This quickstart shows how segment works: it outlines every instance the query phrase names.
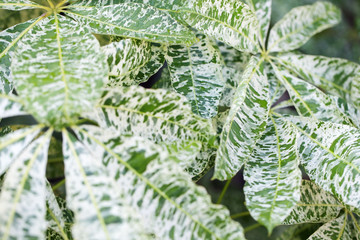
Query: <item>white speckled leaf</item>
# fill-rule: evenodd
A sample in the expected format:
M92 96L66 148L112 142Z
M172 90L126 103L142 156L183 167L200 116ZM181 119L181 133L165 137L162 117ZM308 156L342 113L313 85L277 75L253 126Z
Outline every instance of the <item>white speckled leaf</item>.
M205 118L210 118L216 115L219 103L225 84L222 74L221 57L220 52L211 40L202 34L198 34L197 36L200 40L198 43L194 44L190 47L178 45L169 46L167 54L165 57L169 68L173 88L179 93L185 96L191 104L193 112Z
M230 107L238 85L240 83L242 76L244 70L251 57L251 55L243 53L228 45L221 42L217 41L217 44L222 56L223 66L222 70L223 74L223 78L225 82L225 86L219 106L223 106Z
M247 4L255 14L259 23L259 39L261 43L263 48L265 49L265 44L268 31L270 26L270 22L272 5L272 0L244 0Z
M195 35L184 26L178 23L166 13L160 11L152 6L138 3L125 3L110 6L83 8L76 8L76 5L68 11L66 13L78 20L83 25L87 25L92 32L100 34L104 34L115 35L139 39L162 43L185 44L190 45L196 41Z
M332 94L345 99L348 101L352 101L359 106L360 102L360 95L351 93L352 87L355 83L360 82L360 65L357 64L344 59L298 54L291 54L279 55L276 59L286 68L290 70L299 77L323 89Z
M25 112L22 104L18 102L19 100L16 96L12 95L0 95L0 117L2 118L13 117L21 115L26 115L29 114ZM0 120L1 122L1 118Z
M113 133L93 126L89 126L76 130L78 137L92 149L96 150L100 147L108 153L103 162L118 185L124 192L124 199L141 214L149 229L160 239L215 239L240 240L244 239L242 227L230 219L228 210L221 206L212 204L209 196L203 188L194 184L189 176L157 146L150 142L143 139L131 137L124 138L112 137Z
M215 169L214 178L221 180L230 179L239 171L250 155L256 143L260 138L265 129L268 115L269 105L269 88L262 61L255 57L253 57L250 62L245 71L241 82L237 88L235 96L227 119L221 134L221 140L215 163Z
M351 236L351 231L348 224L347 223L347 215L343 215L325 224L309 237L308 240L354 240Z
M283 224L289 224L287 225L306 223L315 223L328 222L334 219L339 215L340 211L344 206L338 201L329 193L325 191L314 183L307 180L303 180L301 188L301 196L300 200L290 214L284 221Z
M12 71L15 81L16 89L20 97L25 102L25 109L29 111L38 121L44 123L57 127L75 122L81 112L91 109L96 101L101 95L101 87L106 80L108 71L105 58L95 37L90 34L74 21L59 15L44 20L30 30L18 44L14 54L17 61L12 61Z
M36 8L41 7L41 5L39 5L32 1L26 0L0 0L0 9L16 10L20 10Z
M300 133L298 140L298 148L302 163L307 173L312 180L326 191L330 192L346 204L360 208L360 177L360 130L349 126L318 121L312 119L308 119L296 117L290 117L289 119Z
M333 26L340 22L341 18L341 12L336 6L328 2L318 1L311 5L296 7L289 12L278 22L273 27L270 32L268 46L268 51L273 52L290 51L298 48L307 42L313 35Z
M17 159L19 155L27 146L37 135L41 129L41 125L32 127L20 129L14 132L9 133L4 136L0 138L0 175L4 174L13 161Z
M294 76L288 72L277 68L274 65L274 68L278 77L284 84L299 114L305 117L312 117L312 118L324 121L330 121L336 123L343 124L352 125L352 121L339 109L336 102L331 97L324 93L319 89L312 85Z
M309 233L307 236L311 235L313 233L319 228L319 224L299 224L295 225L287 226L284 231L283 230L279 236L277 236L276 240L304 240L304 236L303 234Z
M11 62L14 49L17 43L36 23L42 19L41 17L36 20L30 20L26 22L18 24L0 32L0 93L8 94L8 93L12 92L13 88L13 82L10 69Z
M274 70L271 65L267 62L264 63L265 70L269 84L270 105L272 106L274 104L283 96L286 90L285 86L279 80Z
M299 167L299 160L296 153L296 129L289 123L273 117L268 121L268 125L262 137L257 143L251 156L245 165L244 172L244 179L246 182L244 189L246 200L246 205L252 217L268 229L269 234L272 232L273 228L281 224L290 213L292 209L300 199L300 188L302 175Z
M192 0L191 3L185 6L180 10L182 18L191 26L197 29L207 35L215 38L241 51L253 53L257 53L259 51L258 38L258 22L254 13L250 9L249 7L240 1L234 0Z
M46 195L46 181L45 174L47 159L47 154L52 130L49 130L46 134L40 137L29 145L27 148L20 152L16 160L11 166L6 175L2 188L0 199L1 204L0 209L0 239L44 239L44 232L46 229L46 223L45 219L46 207L45 203Z
M115 131L121 134L131 134L137 136L141 136L156 142L171 142L187 140L198 140L206 143L213 140L215 133L212 127L210 120L203 119L192 113L191 108L184 97L176 93L158 89L156 90L145 89L141 87L134 86L127 88L122 88L115 91L109 91L105 93L101 101L93 114L97 114L98 122L102 128L114 128Z
M184 169L189 166L199 153L202 148L202 143L199 141L193 141L189 140L187 141L178 141L170 143L166 143L166 142L161 144L168 153L171 158L178 162L179 165Z
M47 213L46 217L47 223L47 228L50 228L59 234L64 234L65 220L62 215L62 211L58 203L55 195L51 187L50 183L46 180L46 193L45 191L46 197L46 201Z
M110 80L108 84L110 86L115 86L132 85L134 77L139 73L139 69L150 61L151 57L151 46L149 42L139 40L131 39L125 39L113 42L107 45L102 47L102 49L107 57L107 61L109 65L110 70L109 74Z
M140 239L143 234L139 223L135 216L137 215L132 215L131 208L127 208L121 200L121 192L115 187L113 179L109 176L109 172L105 168L92 152L88 149L72 135L63 129L63 148L65 168L67 200L67 205L75 214L75 221L72 230L73 235L75 239L134 239Z
M350 103L341 98L334 96L329 96L331 97L333 102L337 105L337 107L341 112L347 116L352 123L352 125L360 129L360 109L357 108Z

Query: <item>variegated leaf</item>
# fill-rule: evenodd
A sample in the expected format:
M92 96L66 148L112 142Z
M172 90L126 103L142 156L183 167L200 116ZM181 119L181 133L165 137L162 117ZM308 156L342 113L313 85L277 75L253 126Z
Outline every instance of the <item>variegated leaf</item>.
M328 2L318 1L311 5L298 7L293 9L289 12L277 23L273 27L270 32L268 44L268 51L273 52L290 51L298 48L307 42L313 35L333 26L340 22L341 18L341 11L335 6Z
M284 84L299 114L305 117L311 117L319 120L326 121L330 121L336 123L343 124L352 125L352 121L339 109L336 102L331 97L327 95L317 88L310 84L294 76L288 72L280 69L274 66L274 68L278 77Z
M66 179L67 203L68 207L75 212L75 222L72 228L73 235L75 239L138 239L144 239L145 234L143 234L140 220L136 218L136 214L132 212L130 207L126 206L121 199L121 192L114 186L114 180L110 177L108 172L98 159L96 159L90 150L65 130L63 130L63 147Z
M260 138L265 129L268 115L269 105L269 88L262 61L255 57L252 58L243 75L243 79L237 88L235 96L231 107L230 112L223 129L221 136L221 140L216 159L214 178L221 180L230 179L239 171L250 155L256 143Z
M198 34L197 36L200 40L198 43L194 44L190 47L178 45L169 46L166 58L171 77L173 88L188 99L191 104L193 112L205 118L210 118L216 115L218 106L225 83L222 77L221 57L219 51L211 40L202 34Z
M148 63L152 57L151 52L151 45L149 42L132 39L124 39L122 40L113 42L107 45L102 47L102 49L107 57L108 62L110 70L109 74L110 80L108 85L113 86L133 85L133 78L136 77L139 72L140 68Z
M16 10L20 10L36 8L42 8L44 7L38 4L33 1L27 0L0 0L0 9Z
M76 129L77 136L90 148L97 152L102 152L101 148L108 152L103 161L118 185L124 192L124 197L143 217L149 229L154 231L154 235L160 239L220 239L239 240L244 239L242 227L229 217L229 212L219 205L212 204L209 196L203 188L194 184L189 176L157 146L152 143L139 138L126 138L112 137L113 133L91 126Z
M14 132L9 133L4 136L0 138L0 175L4 174L4 173L12 163L15 160L19 157L19 155L27 146L38 134L43 126L35 126L32 127L20 129Z
M296 117L289 117L288 120L292 121L294 126L299 130L300 134L298 141L298 148L302 163L307 173L313 181L325 190L330 192L346 204L360 208L360 177L360 131L349 126L318 121L312 119L308 119Z
M133 80L136 84L142 83L148 81L150 77L157 73L164 65L165 61L165 51L163 46L155 43L154 42L151 46L151 57L149 61L143 66L139 69L139 71L137 75Z
M259 39L261 43L263 48L265 49L265 44L270 24L271 12L272 6L272 0L244 0L247 4L255 14L259 23Z
M19 104L19 100L16 96L12 95L0 95L0 117L3 118L13 117L21 115L25 115L29 114L25 112L24 109L23 105L20 103ZM1 122L1 118L0 120Z
M253 53L257 53L259 51L258 38L258 23L255 15L248 6L241 2L236 0L191 0L190 4L186 5L181 9L182 19L188 23L191 26L211 37L213 37L241 51Z
M18 24L5 30L0 32L0 93L8 94L8 93L12 92L13 88L13 82L10 69L11 62L14 49L18 41L33 27L41 20L44 18L42 16L36 20L30 20L26 22Z
M65 12L79 21L83 25L87 25L92 33L115 35L161 43L183 44L190 45L196 41L195 35L184 26L179 24L167 14L151 6L137 3L125 3L108 6L84 8L76 8L76 6Z
M161 70L161 75L160 77L155 83L152 87L154 89L162 89L170 91L174 91L174 90L171 84L171 79L169 70L166 67Z
M346 214L341 216L325 224L321 227L313 234L307 239L310 240L335 240L333 239L340 240L353 240L349 226L347 223L347 218Z
M225 88L223 92L222 97L220 100L220 106L230 107L238 85L241 82L242 74L246 66L250 59L251 55L243 53L228 45L221 42L217 41L217 44L222 56L223 64L223 68L222 70L223 74L223 78L225 82Z
M15 85L20 97L24 102L26 110L30 112L38 121L44 123L57 127L74 123L81 112L91 109L94 103L101 95L101 87L106 80L108 71L105 57L101 52L99 44L94 36L90 34L74 21L59 15L54 16L44 20L29 31L19 43L14 55L18 61L12 61L12 72L15 79Z
M336 218L344 207L344 206L329 193L325 191L314 183L303 179L301 189L301 196L300 200L290 214L284 221L283 224L288 224L315 223L328 222Z
M167 143L163 143L164 149L169 152L168 153L170 157L177 161L180 166L184 168L188 166L191 161L193 161L199 153L202 147L202 143L198 141L175 141L177 142Z
M279 55L276 60L299 77L323 89L332 94L345 99L348 101L352 101L359 106L360 102L359 95L353 94L351 93L353 84L360 82L360 65L357 64L344 59L298 54L292 54Z
M319 228L320 224L298 224L294 225L288 226L284 231L283 230L279 236L277 236L276 240L303 240L308 237L313 233Z
M277 77L275 72L271 65L267 62L265 62L264 65L265 70L269 84L270 106L273 106L284 94L286 90L285 86L281 83Z
M18 153L19 155L8 171L2 187L0 198L1 205L0 210L0 239L43 239L46 228L46 223L45 219L46 207L45 202L46 196L45 192L46 188L46 182L45 173L47 158L47 152L52 131L50 129L46 134L40 137L29 145L26 149Z
M117 4L124 3L141 3L150 5L155 7L161 10L175 10L173 11L180 9L184 4L184 0L170 0L172 1L164 0L72 0L69 2L73 2L75 4L82 6L104 6Z
M273 228L281 224L290 213L292 209L300 199L300 188L302 175L299 167L299 161L296 151L296 129L289 123L278 118L272 117L268 122L266 130L254 149L253 153L245 165L244 174L245 183L244 191L246 198L246 205L252 217L267 228L270 234Z
M190 107L185 98L176 93L163 90L152 90L134 86L129 88L122 88L115 91L111 91L105 92L100 103L93 114L97 115L99 125L104 128L114 128L120 134L130 134L147 138L157 142L171 142L187 140L198 140L206 143L213 141L215 133L212 127L210 120L206 120L193 114Z

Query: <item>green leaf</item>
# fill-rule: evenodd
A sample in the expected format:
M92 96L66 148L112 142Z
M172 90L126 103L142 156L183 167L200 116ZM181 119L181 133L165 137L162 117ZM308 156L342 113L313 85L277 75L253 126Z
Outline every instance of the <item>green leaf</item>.
M281 224L290 213L292 209L300 199L301 172L298 166L299 162L296 151L296 130L290 123L271 117L268 123L266 130L254 149L253 153L245 165L244 172L244 179L246 182L244 189L246 200L246 205L252 217L268 229L269 234L272 232L273 228Z
M284 221L283 224L289 224L287 225L306 223L315 223L328 222L334 219L339 215L340 211L344 206L338 201L329 193L325 191L314 183L303 179L301 189L301 196L300 200L290 214Z
M19 43L14 55L17 60L12 62L12 71L15 81L15 85L20 97L24 102L26 110L30 112L39 122L58 127L68 124L74 123L81 112L91 109L94 103L101 95L101 88L107 77L107 69L105 57L101 52L100 47L95 37L88 33L75 22L59 15L44 20L29 31Z
M172 44L183 44L190 45L196 41L196 39L193 33L185 27L178 23L167 14L158 10L155 8L148 5L135 3L124 3L115 5L92 8L78 8L75 6L68 11L65 12L79 21L83 25L87 25L92 33L115 35L127 37L161 43Z
M311 5L296 7L289 12L278 22L273 27L270 32L268 46L268 51L273 52L290 51L298 48L305 44L312 36L339 23L341 19L341 13L339 9L331 3L319 1Z
M265 70L269 84L269 89L270 101L269 105L271 106L277 102L283 96L286 91L286 90L285 86L281 83L276 75L276 73L272 67L268 62L265 62L264 65Z
M173 88L179 93L185 96L191 104L193 112L205 118L210 118L216 115L219 102L225 84L222 75L221 58L219 50L215 47L213 42L208 38L201 34L196 35L200 40L199 42L189 47L179 45L169 46L166 58L171 77Z
M259 51L258 40L258 22L255 15L248 6L241 2L236 0L224 0L220 1L206 0L200 0L196 1L194 0L189 4L184 6L180 11L183 20L187 22L191 26L197 29L207 35L215 38L241 51L252 53L256 53Z
M150 142L137 138L119 138L111 132L91 126L76 129L77 136L90 148L97 152L106 151L107 155L103 160L112 177L116 180L116 184L124 191L124 198L144 218L149 229L153 231L155 236L160 239L244 239L242 228L239 224L231 220L228 210L221 206L212 204L209 196L203 188L196 185L187 174L158 147Z
M21 23L0 32L0 93L8 94L8 93L12 92L13 88L13 82L10 69L14 48L19 40L32 28L41 20L44 18L42 16L36 20L30 20L24 23Z
M360 65L357 64L344 59L298 54L291 54L279 55L276 60L299 77L323 89L332 94L352 102L358 105L360 101L359 96L354 91L354 94L351 93L352 89L352 85L356 86L356 82L360 82Z
M27 148L20 152L16 160L12 165L7 173L2 189L0 197L1 206L0 209L0 235L1 239L43 239L44 231L46 230L45 213L46 213L45 198L46 183L45 173L47 158L47 151L52 130L49 130L46 134L40 137L29 145Z
M110 71L109 73L110 77L110 81L108 85L112 86L133 85L133 78L137 76L141 67L145 65L150 61L151 57L151 46L149 42L132 39L124 39L119 41L113 42L107 45L102 47L102 49L107 57L107 61L109 65Z
M247 4L255 14L259 23L259 38L263 48L265 49L265 44L268 32L270 25L271 12L272 4L272 0L244 0Z
M154 89L162 89L170 91L174 91L173 86L172 88L171 81L170 72L168 68L163 68L161 71L161 75L159 79L156 81L152 87Z
M308 240L331 240L335 239L348 240L352 240L351 233L349 226L347 223L347 216L343 214L343 215L325 224L309 237Z
M12 163L14 161L19 157L19 155L38 134L43 126L35 126L32 127L20 129L14 132L9 133L4 136L0 138L0 177L5 172Z
M116 239L121 236L127 239L138 239L142 234L142 228L139 221L128 206L121 201L121 192L114 186L114 182L109 175L109 171L103 166L95 154L65 130L63 130L63 148L66 180L67 204L70 209L74 211L75 215L75 222L72 228L73 235L75 239Z
M263 65L263 61L253 56L243 75L243 78L237 89L230 111L229 115L224 126L221 136L221 140L215 163L215 169L214 178L221 180L230 179L239 171L250 155L257 142L260 138L265 129L269 110L269 87Z
M164 149L169 152L168 153L171 158L178 162L179 165L184 168L188 166L190 162L194 160L199 153L202 147L202 143L198 141L193 141L189 140L187 141L178 141L170 143L163 143Z
M36 8L44 8L44 6L42 6L33 2L34 1L26 0L0 0L0 9L16 10L20 10Z
M171 142L187 140L198 140L206 143L214 141L214 137L215 133L212 127L210 120L203 119L193 114L189 105L184 97L176 93L163 90L152 90L134 86L127 88L122 88L117 90L105 92L99 104L97 109L93 112L98 120L99 125L104 128L112 128L120 134L129 134L137 136L141 136L156 142Z
M358 197L360 193L360 160L358 157L360 146L360 134L359 130L345 125L335 124L327 122L315 121L312 119L308 119L296 117L289 117L288 120L292 121L300 133L298 140L298 148L302 163L307 173L313 181L325 190L330 192L335 196L340 199L346 204L360 208L360 198Z
M336 101L332 98L324 93L320 90L312 85L292 75L286 71L279 69L274 66L275 71L278 77L284 84L299 114L305 117L312 117L312 118L324 121L329 121L341 124L352 125L352 121L338 108Z

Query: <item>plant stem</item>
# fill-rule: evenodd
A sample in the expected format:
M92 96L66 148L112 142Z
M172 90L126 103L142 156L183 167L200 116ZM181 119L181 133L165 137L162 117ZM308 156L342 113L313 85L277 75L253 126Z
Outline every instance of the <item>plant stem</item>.
M62 180L52 187L52 188L54 191L63 185L66 181L65 177L63 180Z
M218 199L216 203L219 204L221 203L224 196L230 184L232 179L231 179L227 180L227 181Z
M229 216L233 219L235 219L246 216L249 216L251 214L248 212L242 212L240 213L239 213Z
M256 223L256 224L249 226L245 228L244 229L244 233L251 231L263 225L259 224L261 223Z

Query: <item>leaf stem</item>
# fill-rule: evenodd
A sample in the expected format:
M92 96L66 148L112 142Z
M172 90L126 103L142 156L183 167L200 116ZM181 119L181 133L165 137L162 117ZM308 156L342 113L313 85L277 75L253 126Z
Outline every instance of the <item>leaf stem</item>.
M225 195L228 188L230 184L232 179L231 179L227 180L227 181L218 199L216 203L219 204L222 202L224 195Z
M259 223L256 223L256 224L249 226L245 228L244 229L244 233L251 231L257 228L263 226Z
M61 186L65 184L66 180L65 178L62 180L52 187L52 188L54 191L61 187Z
M229 216L233 219L235 219L247 216L251 215L250 214L249 212L242 212L240 213L239 213Z

